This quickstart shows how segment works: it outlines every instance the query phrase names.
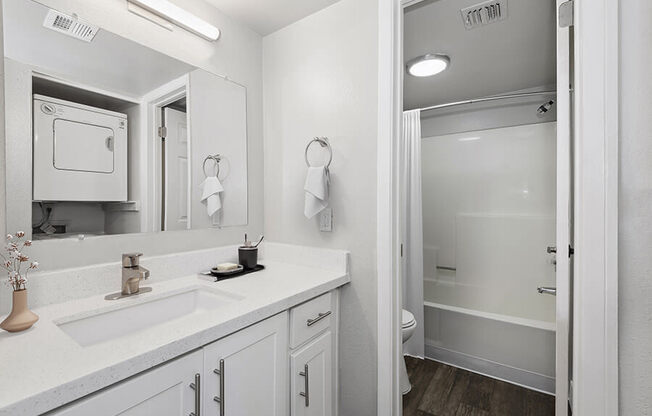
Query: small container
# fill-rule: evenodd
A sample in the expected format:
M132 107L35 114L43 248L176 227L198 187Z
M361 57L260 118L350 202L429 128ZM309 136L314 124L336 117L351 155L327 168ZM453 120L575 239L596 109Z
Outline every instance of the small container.
M258 263L258 248L251 246L240 246L238 250L239 250L239 263L246 269L252 269L256 267Z

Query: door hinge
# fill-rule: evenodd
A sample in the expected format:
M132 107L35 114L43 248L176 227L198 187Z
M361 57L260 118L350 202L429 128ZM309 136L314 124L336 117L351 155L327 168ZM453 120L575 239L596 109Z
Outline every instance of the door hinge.
M403 257L403 245L401 242L400 247L400 257Z
M163 126L158 128L158 136L161 138L166 138L167 136L167 128Z
M574 22L574 0L569 0L560 4L559 9L559 26L562 28L573 26Z
M574 256L574 249L569 243L569 249L568 253L569 259L573 254Z

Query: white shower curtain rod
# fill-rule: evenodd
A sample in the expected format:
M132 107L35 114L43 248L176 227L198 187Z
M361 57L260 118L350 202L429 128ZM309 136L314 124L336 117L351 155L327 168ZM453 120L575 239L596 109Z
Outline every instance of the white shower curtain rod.
M497 100L519 98L531 96L549 95L556 94L556 90L548 90L550 91L529 92L505 95L491 96L479 98L448 103L426 107L420 109L421 112L444 108L461 105L491 101Z

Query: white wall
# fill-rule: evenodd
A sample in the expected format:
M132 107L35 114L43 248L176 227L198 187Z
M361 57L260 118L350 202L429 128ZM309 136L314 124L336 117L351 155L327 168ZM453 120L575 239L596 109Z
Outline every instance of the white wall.
M648 0L620 0L620 52L621 56L620 75L620 136L619 221L619 325L620 415L652 415L652 307L652 104L652 78L649 71L652 66L652 27L649 23L649 18L652 14L652 3Z
M377 80L377 3L372 0L343 0L327 8L264 38L263 43L264 67L265 159L265 230L267 237L274 241L347 249L351 251L351 284L343 288L341 303L340 382L341 416L376 415L376 311L377 291L375 263L376 223ZM320 233L316 219L308 220L303 215L305 165L304 148L313 136L328 136L333 148L331 199L334 216L334 229L332 233Z
M6 233L6 198L5 176L6 163L2 163L0 166L0 236L4 236ZM5 132L3 127L5 119L5 105L4 100L0 100L0 161L5 161ZM4 59L0 59L0 97L4 97ZM0 7L0 56L4 56L3 28L2 11L2 7Z
M197 249L239 242L244 231L254 236L263 232L262 113L262 38L250 29L232 20L213 7L199 0L175 1L187 10L198 15L222 29L222 38L214 43L208 42L179 28L169 31L127 11L126 1L120 0L106 0L101 2L77 0L44 0L39 2L68 14L76 13L82 18L105 29L208 71L224 75L247 87L248 135L248 172L249 176L248 195L249 208L248 226L227 228L218 230L200 230L146 234L137 234L89 238L83 241L71 240L44 241L35 243L31 251L32 257L40 261L43 271L117 260L123 251L141 251L148 255L163 254L176 251ZM25 161L13 161L20 164Z

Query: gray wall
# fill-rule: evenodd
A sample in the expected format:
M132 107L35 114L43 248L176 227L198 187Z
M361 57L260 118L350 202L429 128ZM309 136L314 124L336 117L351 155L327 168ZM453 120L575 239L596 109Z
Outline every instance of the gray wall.
M351 284L343 288L341 301L340 376L341 416L371 416L376 414L376 337L377 319L376 248L376 167L378 95L377 91L378 9L376 0L342 0L335 4L264 38L263 44L264 78L265 204L265 233L273 241L351 250ZM303 215L304 193L303 188L307 169L304 159L304 148L313 136L328 136L334 152L331 168L331 203L334 219L333 233L320 233L316 217L308 221ZM317 158L322 151L316 145L310 155Z
M620 414L624 416L652 415L652 70L652 26L649 21L652 14L652 3L648 0L620 0L620 53L621 57L620 74L620 167L619 192L619 317Z

